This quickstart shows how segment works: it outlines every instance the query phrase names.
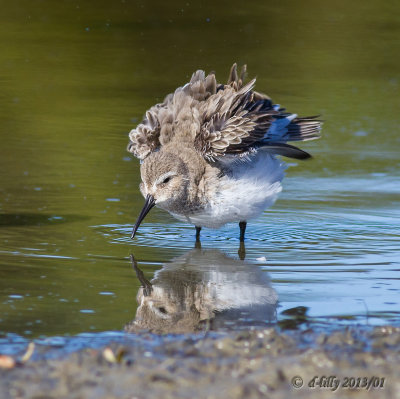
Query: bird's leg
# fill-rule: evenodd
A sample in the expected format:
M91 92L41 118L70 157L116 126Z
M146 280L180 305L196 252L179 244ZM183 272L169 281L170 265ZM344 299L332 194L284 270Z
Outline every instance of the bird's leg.
M240 241L242 242L244 241L246 226L247 226L247 222L245 221L241 221L240 223L239 221L240 233Z
M240 246L238 252L238 253L240 260L244 260L245 258L245 249L244 240L247 223L246 221L241 221L240 223L239 221L240 233Z
M198 240L198 242L200 241L200 237L201 227L196 226L195 228L196 230L196 243Z

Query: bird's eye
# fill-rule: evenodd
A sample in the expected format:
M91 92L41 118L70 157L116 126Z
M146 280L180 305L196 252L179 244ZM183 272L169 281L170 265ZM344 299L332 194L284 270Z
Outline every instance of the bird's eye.
M173 176L169 176L165 178L162 182L164 184L168 183L171 179L172 177Z
M163 307L159 307L158 309L161 313L166 314L167 314L167 312L165 308Z

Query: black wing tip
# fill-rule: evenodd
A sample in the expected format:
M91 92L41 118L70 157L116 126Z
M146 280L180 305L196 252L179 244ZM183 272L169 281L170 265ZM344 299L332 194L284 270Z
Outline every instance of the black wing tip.
M269 143L260 147L270 153L276 155L280 155L286 157L300 160L304 160L312 158L311 154L299 148L289 144L285 143L276 142L274 143Z
M300 157L295 159L305 160L308 160L313 158L313 156L309 153L302 150L301 150L304 154Z
M302 150L298 149L298 150L296 153L280 154L281 155L289 158L301 160L305 161L313 158L311 154Z

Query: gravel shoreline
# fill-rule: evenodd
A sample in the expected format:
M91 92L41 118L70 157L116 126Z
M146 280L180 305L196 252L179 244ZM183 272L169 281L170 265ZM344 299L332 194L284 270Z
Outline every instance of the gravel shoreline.
M217 398L287 398L295 395L300 398L356 397L361 398L400 398L400 327L362 327L352 326L329 331L310 328L302 331L282 331L277 328L260 328L227 333L189 334L160 336L146 333L127 335L127 339L120 342L110 342L95 349L89 348L63 355L62 349L43 346L36 347L33 357L10 368L0 368L1 399L16 398L94 398Z

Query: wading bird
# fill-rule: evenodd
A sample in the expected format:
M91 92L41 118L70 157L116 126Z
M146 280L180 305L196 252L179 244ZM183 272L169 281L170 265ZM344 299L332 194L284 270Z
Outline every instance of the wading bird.
M167 96L162 103L156 104L147 111L143 121L129 134L130 142L127 150L141 160L141 180L140 189L146 201L133 229L132 240L145 216L155 205L165 210L178 219L193 224L196 228L196 239L199 240L201 227L218 228L229 222L238 222L240 229L240 242L244 240L247 221L257 217L267 208L274 203L281 189L281 181L284 175L285 165L276 155L305 160L310 157L308 153L286 142L291 141L304 141L318 138L322 122L315 116L300 117L273 103L267 95L254 91L255 79L245 84L246 66L242 68L240 76L234 63L227 84L218 84L213 72L206 76L202 69L194 73L190 81Z

